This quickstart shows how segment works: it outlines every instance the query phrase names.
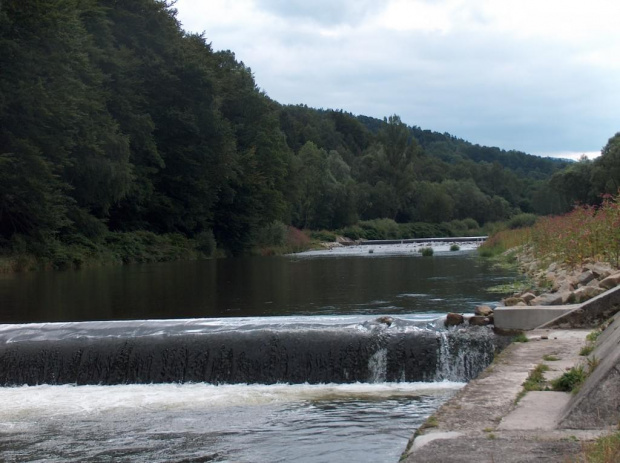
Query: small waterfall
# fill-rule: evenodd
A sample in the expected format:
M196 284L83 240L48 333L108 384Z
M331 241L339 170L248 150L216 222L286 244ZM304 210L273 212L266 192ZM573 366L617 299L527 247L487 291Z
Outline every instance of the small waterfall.
M369 377L368 381L371 383L376 383L385 382L387 378L387 349L383 348L375 352L370 358L368 362Z
M444 330L442 323L424 323L401 319L391 319L389 324L382 320L348 323L271 323L263 318L251 324L212 323L204 320L164 321L89 322L64 324L14 325L0 325L0 386L58 384L97 385L202 382L215 384L255 383L266 384L282 383L297 384L303 383L408 382L446 380L467 381L475 377L493 360L495 336L490 328L482 327Z
M494 359L496 337L490 327L468 327L466 328L453 328L439 332L438 341L438 355L436 380L461 381L468 381L478 376Z

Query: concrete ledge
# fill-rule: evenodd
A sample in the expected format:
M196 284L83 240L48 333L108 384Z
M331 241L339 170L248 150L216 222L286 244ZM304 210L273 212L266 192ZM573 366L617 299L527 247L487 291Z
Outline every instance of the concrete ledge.
M564 314L558 314L558 317L547 321L539 327L544 329L555 328L590 328L595 327L608 319L620 310L620 286L611 289L579 305L575 305L573 310Z
M497 307L494 312L494 323L495 327L501 330L530 330L535 329L582 306L578 305L565 305L563 306L525 306Z

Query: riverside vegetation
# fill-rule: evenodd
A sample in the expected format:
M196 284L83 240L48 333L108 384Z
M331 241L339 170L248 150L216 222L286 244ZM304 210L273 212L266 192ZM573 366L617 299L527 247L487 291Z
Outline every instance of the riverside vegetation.
M0 3L0 203L0 270L11 271L44 267L63 268L105 263L140 262L241 254L260 248L269 253L309 246L312 239L298 230L337 230L350 238L453 236L492 232L494 223L525 214L561 213L577 198L587 201L594 192L616 187L619 137L612 137L600 160L575 163L476 145L453 136L405 125L397 115L381 120L337 110L278 104L256 85L252 71L230 51L214 51L203 35L184 32L170 0L136 0L128 3L111 0L7 0ZM584 188L584 178L594 186Z
M533 226L511 230L504 230L492 236L481 246L480 253L484 256L500 256L503 260L518 264L523 272L530 277L530 287L520 287L518 292L503 301L505 305L552 305L582 302L620 284L619 260L620 246L620 204L618 195L604 195L599 206L580 205L575 207L571 212L560 216L538 218Z
M520 265L522 270L531 277L532 287L540 292L549 291L543 298L542 302L553 303L579 302L620 284L619 259L620 235L620 195L603 194L594 205L578 205L568 214L537 219L535 223L528 227L502 231L492 236L480 249L481 256L501 256L501 260ZM604 323L586 337L586 343L579 353L586 359L566 371L560 376L548 382L544 378L544 372L549 368L541 363L530 373L517 400L521 399L528 390L552 390L576 393L586 379L599 364L600 359L590 355L594 349L595 342L608 324ZM608 463L617 462L620 458L620 432L614 432L584 445L581 453L573 458L568 456L566 461ZM525 297L527 292L503 301L523 305L542 303L540 297ZM557 357L545 356L544 361L556 361Z

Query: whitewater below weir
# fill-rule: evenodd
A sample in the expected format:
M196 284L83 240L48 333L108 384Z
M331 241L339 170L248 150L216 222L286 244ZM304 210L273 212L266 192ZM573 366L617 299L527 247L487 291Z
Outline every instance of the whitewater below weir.
M162 384L103 386L31 386L0 388L0 458L4 461L89 462L123 461L140 462L199 461L258 463L266 462L358 462L397 461L413 431L442 403L454 394L464 384L452 382L419 383L259 385Z

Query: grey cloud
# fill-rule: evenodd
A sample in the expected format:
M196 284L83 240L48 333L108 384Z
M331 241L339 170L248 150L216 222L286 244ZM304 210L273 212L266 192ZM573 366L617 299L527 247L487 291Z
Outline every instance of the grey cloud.
M256 0L256 4L259 8L281 17L302 20L312 21L327 26L331 26L341 24L354 24L360 21L368 14L377 12L385 7L385 2L372 0Z
M277 101L286 104L307 104L314 107L339 109L376 117L399 114L404 122L427 129L449 133L472 142L539 154L547 152L592 151L600 149L617 130L617 109L620 103L616 72L583 65L571 58L574 50L558 42L518 38L484 29L475 33L460 28L446 33L382 30L377 34L369 34L367 29L352 28L343 34L328 37L315 32L308 21L330 25L372 13L370 2L286 2L274 0L261 0L260 6L287 20L269 28L256 27L250 31L239 28L224 30L214 24L207 32L216 48L231 48L254 71L258 85Z

